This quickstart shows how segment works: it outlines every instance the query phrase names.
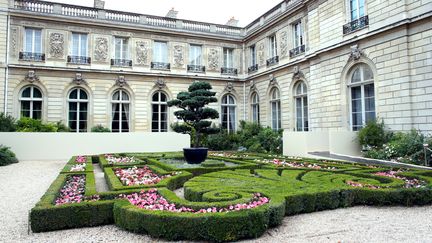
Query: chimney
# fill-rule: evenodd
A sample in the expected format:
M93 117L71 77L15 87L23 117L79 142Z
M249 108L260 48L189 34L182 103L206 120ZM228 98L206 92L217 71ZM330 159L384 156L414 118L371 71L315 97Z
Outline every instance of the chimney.
M102 0L94 0L94 8L103 9L104 9L105 5L105 2Z
M175 11L174 6L166 15L166 17L171 18L177 18L178 11Z
M238 23L239 21L235 19L234 15L233 17L230 18L226 24L226 25L234 27L238 27Z

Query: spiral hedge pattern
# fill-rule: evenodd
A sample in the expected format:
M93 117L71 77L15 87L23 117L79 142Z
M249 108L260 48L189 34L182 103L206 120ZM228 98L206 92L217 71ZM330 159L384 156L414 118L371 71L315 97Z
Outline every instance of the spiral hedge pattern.
M422 170L379 167L340 162L281 157L273 158L266 155L259 155L215 153L211 158L221 163L228 162L236 166L204 167L181 169L163 163L161 158L178 158L179 153L165 154L134 154L130 164L107 163L106 158L116 161L110 156L75 157L70 160L46 193L31 211L30 220L32 231L37 232L111 224L133 232L148 234L154 237L176 240L232 241L244 238L255 238L260 236L269 228L281 224L283 216L359 205L402 205L406 206L432 204L432 171ZM164 179L156 184L128 186L123 185L113 172L119 169L140 168L140 166L151 170ZM99 163L104 168L105 178L111 191L99 193L96 190L92 163ZM75 165L84 161L90 165L81 172L70 171ZM179 197L172 191L184 186L184 198ZM79 176L80 180L75 180L73 185L68 184L73 176ZM55 206L55 202L60 200L63 204ZM74 188L80 188L81 192L73 192ZM118 161L129 161L127 158ZM139 207L135 205L147 205Z

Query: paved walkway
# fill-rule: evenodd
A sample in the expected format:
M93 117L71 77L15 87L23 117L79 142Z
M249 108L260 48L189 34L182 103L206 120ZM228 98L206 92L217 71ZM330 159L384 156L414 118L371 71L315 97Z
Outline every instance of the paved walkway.
M270 230L259 239L244 241L261 243L278 242L369 242L432 242L432 206L407 208L401 207L357 207L299 215L285 218L281 226ZM28 232L28 212L42 196L64 166L67 161L53 161L51 162L25 162L5 167L0 167L0 197L2 201L0 209L0 242L161 242L148 236L130 233L122 230L113 225L98 227L67 230L35 234Z

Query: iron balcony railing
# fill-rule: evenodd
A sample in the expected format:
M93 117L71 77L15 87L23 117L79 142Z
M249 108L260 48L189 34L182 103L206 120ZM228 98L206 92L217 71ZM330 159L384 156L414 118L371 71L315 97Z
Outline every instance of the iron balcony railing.
M205 66L201 65L187 65L187 71L190 72L200 73L204 73L206 70Z
M258 71L258 64L255 64L249 67L248 68L248 73L252 73Z
M71 64L91 64L91 57L83 56L68 56L67 58L67 62Z
M41 53L25 52L20 52L19 55L19 59L25 61L38 61L40 62L45 61L45 54Z
M290 57L293 57L304 53L305 51L305 45L300 45L302 46L299 46L291 50L290 50L289 54L290 52Z
M238 70L239 69L235 68L222 67L221 70L221 74L226 75L238 75Z
M279 61L279 56L275 56L271 58L266 61L267 66L271 66L277 64Z
M369 25L369 20L367 15L362 17L361 17L348 23L343 26L343 35L351 33L366 27Z
M162 70L170 70L171 66L170 68L170 63L158 62L151 62L151 69Z
M111 59L111 66L129 67L132 67L132 60L124 59Z

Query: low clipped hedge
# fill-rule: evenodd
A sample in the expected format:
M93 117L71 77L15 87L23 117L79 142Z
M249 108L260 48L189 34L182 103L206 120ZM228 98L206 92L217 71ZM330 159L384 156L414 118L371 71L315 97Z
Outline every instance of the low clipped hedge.
M120 168L130 168L133 166L118 166L116 167L108 167L104 169L104 173L106 181L110 190L118 191L119 190L139 189L152 188L156 188L165 187L171 190L174 190L183 186L183 184L191 178L192 178L192 174L188 172L184 171L180 172L180 174L161 180L159 183L150 185L145 185L125 186L115 174L113 169ZM153 172L161 176L166 175L171 173L152 165L147 165ZM144 166L136 166L139 168Z
M72 172L70 171L71 169L74 165L78 165L79 163L76 162L76 156L73 156L68 162L62 170L61 173L68 174L75 174L78 172ZM92 157L90 156L86 156L87 159L86 164L85 171L79 172L77 173L83 173L81 172L88 173L92 173L94 169L93 164Z

